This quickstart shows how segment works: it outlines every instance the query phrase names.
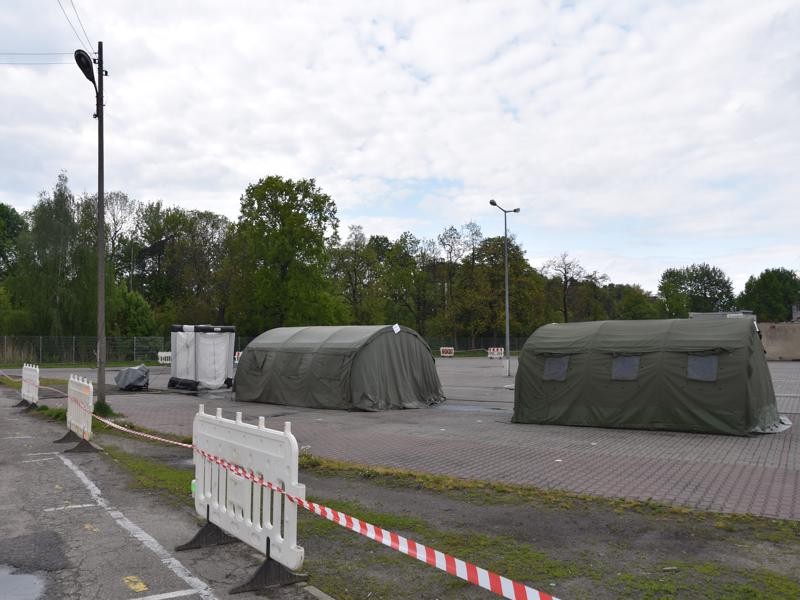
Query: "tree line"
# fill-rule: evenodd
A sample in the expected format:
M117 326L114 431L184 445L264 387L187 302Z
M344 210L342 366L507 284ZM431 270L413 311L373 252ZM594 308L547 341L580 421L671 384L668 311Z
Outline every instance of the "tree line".
M140 202L119 191L106 194L107 330L111 336L165 335L171 323L234 324L242 335L250 336L278 326L399 323L414 328L424 336L445 339L503 338L504 332L504 237L485 237L476 223L447 227L432 240L406 232L395 239L366 233L361 226L350 227L342 239L335 202L312 180L293 180L270 175L248 186L240 198L240 215L235 222L215 213ZM692 311L754 310L762 321L787 321L800 296L800 277L787 268L769 269L749 279L742 294L735 297L731 281L721 269L704 263L666 269L654 295L635 284L612 284L606 275L588 270L565 252L536 269L528 262L521 244L511 235L508 244L511 333L515 336L527 336L543 323L611 319L682 318ZM74 196L65 173L60 174L52 191L42 192L32 209L22 214L0 202L0 330L3 334L94 335L96 328L96 196Z

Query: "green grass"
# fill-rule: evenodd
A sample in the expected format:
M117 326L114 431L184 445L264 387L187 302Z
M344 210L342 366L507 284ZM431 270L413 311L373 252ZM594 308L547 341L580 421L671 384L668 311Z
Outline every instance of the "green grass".
M519 504L566 511L603 507L620 514L629 512L677 521L710 524L721 532L734 532L740 535L751 535L757 539L775 543L790 542L797 543L800 538L800 522L774 519L745 515L703 512L684 507L668 505L651 500L618 499L586 495L563 491L502 483L463 479L445 475L437 475L393 468L371 466L318 457L307 453L300 453L300 468L322 476L367 480L372 483L389 487L419 489L478 504Z
M613 557L582 549L567 560L554 558L547 549L506 535L492 535L466 530L443 529L417 516L372 509L359 502L309 497L316 502L392 531L441 551L541 589L557 593L578 582L582 589L600 589L618 598L645 599L686 598L780 599L800 597L800 581L765 569L747 569L719 562L700 561L662 562L642 557L638 563L616 563ZM304 510L299 509L298 540L308 550L304 570L309 573L312 584L342 600L433 597L460 598L468 584L417 562ZM167 465L155 460L136 456L113 447L105 448L109 455L133 476L133 487L163 493L172 501L192 506L190 489L193 471ZM375 469L337 463L347 476L366 478L372 483L385 484L390 477L399 476L397 483L404 485L410 482L444 493L463 487L493 493L496 486L465 481L447 477L439 479L388 469ZM763 520L748 518L732 521L734 530L724 529L725 535L735 535L738 543L747 544L749 535L758 533L753 524L764 525ZM648 504L645 512L649 518L682 520L688 513L654 510ZM329 461L304 454L304 469L330 469ZM787 552L797 552L797 523L775 522L788 524L782 535L794 534L793 546L787 545ZM501 495L517 499L523 491L499 486ZM711 515L707 518L712 529L725 516Z
M40 386L44 386L67 385L69 380L56 378L40 378L39 382ZM20 390L22 385L22 381L17 381L5 376L0 376L0 385L4 385L13 389Z
M162 492L175 501L189 505L193 505L191 494L191 482L194 477L194 471L170 466L155 460L140 457L123 451L113 446L108 445L104 448L110 457L127 470L134 478L133 488Z

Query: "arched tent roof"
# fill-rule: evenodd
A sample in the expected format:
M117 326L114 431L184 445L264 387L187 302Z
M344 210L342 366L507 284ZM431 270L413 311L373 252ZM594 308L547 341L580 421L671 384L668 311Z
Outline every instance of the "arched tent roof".
M695 431L744 435L752 432L776 430L779 420L773 386L761 343L752 319L691 320L605 321L548 325L538 328L525 344L520 356L515 385L514 422Z
M394 408L414 408L436 404L444 399L432 355L427 344L416 331L400 326L381 325L377 326L324 326L276 328L260 335L249 344L241 356L235 379L236 400L312 407L366 410L380 410Z

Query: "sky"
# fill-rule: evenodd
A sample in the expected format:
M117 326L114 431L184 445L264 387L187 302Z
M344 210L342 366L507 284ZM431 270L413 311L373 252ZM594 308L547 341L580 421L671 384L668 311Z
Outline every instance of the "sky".
M508 227L536 269L565 251L587 270L607 274L611 282L637 284L654 293L663 270L703 262L722 268L740 292L747 278L769 268L800 269L800 0L538 2L531 0L377 2L366 0L247 2L75 0L4 0L0 20L0 201L24 212L66 171L75 194L97 192L97 137L93 90L70 56L81 43L91 52L103 40L105 64L105 190L121 190L137 200L217 212L236 220L244 188L264 177L312 178L337 204L342 239L353 225L395 239L406 230L421 238L434 238L446 228L476 222L486 237L503 234L503 214L488 201L521 213L508 215ZM51 57L12 53L65 52ZM43 61L64 62L50 65L5 64Z

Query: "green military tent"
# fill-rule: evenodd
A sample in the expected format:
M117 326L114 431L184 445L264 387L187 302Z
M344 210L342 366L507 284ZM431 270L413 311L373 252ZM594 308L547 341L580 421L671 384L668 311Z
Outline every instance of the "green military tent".
M376 326L335 326L287 327L272 329L255 338L245 349L240 358L234 381L235 400L317 408L375 411L388 409L419 408L436 404L445 400L429 346L414 330L397 325Z
M750 433L775 431L781 429L773 386L761 342L752 319L689 320L667 320L583 322L542 326L527 340L520 355L515 384L514 422L688 431L745 435Z

